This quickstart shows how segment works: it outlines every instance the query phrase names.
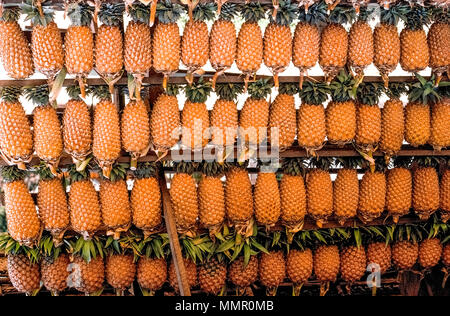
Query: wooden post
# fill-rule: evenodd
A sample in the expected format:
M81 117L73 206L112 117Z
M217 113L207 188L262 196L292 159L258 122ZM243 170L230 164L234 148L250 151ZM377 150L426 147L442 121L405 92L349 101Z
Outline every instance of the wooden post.
M177 277L180 293L181 296L191 296L190 287L185 268L181 248L179 241L174 215L172 210L170 198L165 176L163 169L159 176L159 182L162 194L163 207L164 213L165 222L170 244L171 251Z

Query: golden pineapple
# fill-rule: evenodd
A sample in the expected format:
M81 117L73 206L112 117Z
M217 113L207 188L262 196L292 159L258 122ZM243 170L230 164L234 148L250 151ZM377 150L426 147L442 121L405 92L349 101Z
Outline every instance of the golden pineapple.
M121 28L123 21L123 17L124 5L120 3L116 4L104 3L101 6L98 17L103 24L97 29L95 40L95 64L96 70L103 78L110 88L112 94L114 90L113 87L115 82L121 77L124 62L123 49L123 40Z
M32 197L24 181L25 173L15 167L3 167L1 170L1 175L4 182L3 186L4 198L8 232L13 239L22 245L32 247L40 239L42 228L40 220Z
M278 75L286 70L291 61L292 55L292 36L290 28L290 25L297 15L297 6L291 3L291 0L282 0L276 8L273 9L271 23L267 26L265 30L263 43L264 47L263 52L263 57L265 65L271 70L274 76L274 83L275 89L279 87Z
M295 295L298 296L302 285L312 276L313 270L313 255L311 249L306 249L304 250L290 250L287 256L286 265L286 270L288 278L292 281L294 285L294 289L296 290Z
M340 255L340 268L341 276L343 280L349 283L353 283L361 279L364 275L366 271L366 255L364 247L351 246L347 246L342 249Z
M96 104L94 112L93 129L93 154L102 170L105 177L109 178L112 166L117 159L119 158L121 149L121 141L120 120L117 106L110 99L109 89L104 86L98 86L93 94L101 100Z
M307 213L316 221L316 225L320 228L325 224L333 212L333 186L330 174L327 170L328 168L327 160L323 159L321 160L316 160L316 169L311 169L306 176L307 198Z
M163 286L167 279L167 264L164 258L153 258L141 257L138 262L137 269L137 280L141 288L151 292L151 294L158 290Z
M294 233L300 230L303 226L305 216L307 212L306 195L305 183L302 174L304 167L303 162L298 159L290 159L283 162L283 171L284 173L280 183L281 216L282 221L289 231Z
M337 176L333 186L333 207L334 213L340 224L344 224L349 219L356 217L357 213L359 197L359 183L357 169L357 165L353 159L342 159L338 162L345 168L337 170Z
M368 223L381 216L382 212L384 211L386 194L386 182L385 173L378 171L372 172L367 170L361 181L359 194L358 213L359 218L365 223Z
M277 178L275 172L265 171L259 171L254 190L254 197L255 217L258 224L268 227L274 226L277 223L281 213L281 208L280 195Z
M434 22L431 26L428 33L427 38L430 56L430 60L429 64L437 78L438 83L441 78L443 73L447 70L450 64L450 56L448 53L448 47L446 43L450 42L450 26L448 16L444 10L440 11L436 11L439 13L433 16Z
M41 278L39 269L39 265L24 254L9 254L8 257L8 275L11 282L14 288L21 293L32 294L36 292L40 289L40 280Z
M224 262L220 262L217 258L212 258L205 263L200 265L198 269L198 277L200 288L204 293L212 295L217 295L224 287L226 282L227 274L227 268Z
M325 143L326 135L326 124L325 111L323 103L328 99L328 86L324 83L314 83L309 81L304 84L302 89L300 92L300 96L302 103L300 107L298 115L297 128L298 132L297 137L299 145L305 148L309 155L316 156L316 151L321 149Z
M269 111L269 138L272 145L284 149L292 146L294 142L296 134L296 119L295 100L294 96L297 92L297 88L292 84L284 84L280 86L279 93L271 105Z
M93 69L94 65L94 37L90 27L93 15L94 8L88 4L83 2L75 2L68 5L67 9L67 13L71 20L71 25L68 29L65 35L65 41L64 45L65 51L65 64L68 74L75 75L80 87L82 97L85 98L85 79Z
M392 245L392 256L393 262L399 269L404 270L409 270L414 266L417 261L419 253L419 244L414 242L408 241L398 241Z
M31 161L33 150L33 137L28 119L19 99L21 92L19 88L11 87L3 87L0 92L2 102L0 102L0 153L2 158L9 164L17 164L19 168L25 170L26 168L25 163Z
M419 248L419 257L418 259L420 266L426 269L430 269L437 265L440 261L442 256L443 251L443 247L440 240L437 238L431 238L425 240L420 243Z
M391 246L386 244L385 242L371 242L367 247L367 252L366 250L367 258L367 265L374 264L378 265L381 273L385 273L391 267L392 255Z
M413 174L413 201L412 205L414 210L418 216L422 219L428 219L439 207L440 198L439 191L439 179L437 171L434 167L419 167Z
M371 12L366 8L364 8L359 15L358 21L351 26L348 39L348 62L351 68L355 73L357 78L360 80L364 77L364 69L371 64L372 64L374 56L374 40L371 26L368 23L368 19Z
M27 14L27 19L31 20L33 27L31 42L31 46L33 57L33 62L36 70L44 74L49 80L53 80L57 74L64 66L64 53L62 37L57 25L53 22L54 12L48 7L49 2L33 2L32 0L28 0L23 3L21 7L23 13Z
M34 69L32 56L32 52L30 48L29 43L24 33L17 22L20 16L19 10L12 8L2 10L0 22L0 37L2 41L2 45L0 49L0 56L4 69L8 76L14 79L25 79L29 77L34 73Z
M124 253L113 253L107 257L106 262L105 275L106 273L106 280L115 290L123 291L127 289L132 287L135 278L136 272L136 267L133 255L128 254Z
M41 265L40 267L41 271L42 281L46 289L50 291L55 294L64 291L68 287L67 282L68 277L69 279L69 273L68 269L70 264L69 256L64 253L56 257L52 256L47 256L41 261Z
M88 261L80 255L76 255L73 260L70 266L70 273L68 283L77 290L86 294L93 294L102 290L105 277L105 270L103 258L99 256Z
M183 260L187 276L188 282L190 288L197 286L198 282L197 266L196 265L193 261L185 258ZM175 266L173 262L171 262L168 272L168 281L171 287L172 287L178 294L179 290L178 280L176 275Z
M423 145L427 143L431 135L430 118L430 108L428 105L417 102L411 102L406 105L405 126L405 140L413 146L416 147Z
M263 44L262 31L257 22L265 17L265 11L259 2L248 2L242 9L241 14L245 20L245 22L241 27L238 35L237 44L236 64L238 68L245 76L245 90L247 90L247 85L251 75L255 75L262 63L263 59Z
M441 217L442 221L447 222L447 221L450 216L450 170L448 169L443 172L441 179L440 186L440 201Z
M330 282L335 282L340 270L340 256L338 247L334 245L328 246L319 246L316 250L314 254L314 273L317 278L321 283L321 296L324 296L328 290Z
M197 150L201 149L207 145L210 137L210 120L208 111L205 103L211 91L211 84L203 81L203 78L199 78L201 79L196 83L186 87L186 91L187 101L185 102L181 116L182 130L182 144L192 150Z
M135 179L130 199L131 203L133 223L136 227L144 231L144 235L148 235L159 226L162 222L161 193L158 181L156 177L157 170L153 164L149 163L143 163L137 166L139 167L134 171L135 175Z
M165 153L179 141L179 131L181 124L177 96L177 91L176 86L170 86L166 93L160 95L153 106L150 119L150 128L152 145L155 151Z
M286 277L286 265L285 258L283 252L279 251L271 251L268 253L261 253L259 260L259 279L262 285L266 287L267 294L274 296L276 293L277 287L283 282Z
M245 261L243 256L239 257L239 258L232 262L228 268L228 277L231 283L238 287L240 289L245 289L249 287L254 283L255 283L258 277L258 259L256 255L251 256L247 265L245 265Z
M387 172L386 184L386 209L393 218L394 222L397 223L400 217L408 214L410 210L412 203L412 177L411 172L407 168L398 166L398 167L392 169Z
M450 116L450 98L447 97L432 105L431 112L431 131L430 137L428 142L432 145L434 149L439 151L443 148L450 146L450 129L448 128L448 124Z
M447 243L444 248L442 258L442 262L446 267L450 266L450 244Z
M71 98L66 105L63 116L63 132L64 150L70 155L77 166L81 164L92 151L92 126L90 109L87 105L79 96L80 92L78 86L72 86L67 88L67 92Z
M217 78L233 65L236 56L237 44L236 30L233 21L232 21L236 14L239 8L237 4L229 3L225 3L221 9L219 14L219 18L213 24L210 35L209 50L209 59L212 66L216 71L216 74L214 75L212 84L214 91Z
M164 75L164 80L163 87L166 89L169 76L177 71L179 67L181 52L181 41L179 28L176 22L179 18L183 8L178 4L172 2L168 0L158 1L157 6L156 14L158 18L158 22L155 26L153 32L153 40L152 44L153 48L153 67L155 71Z

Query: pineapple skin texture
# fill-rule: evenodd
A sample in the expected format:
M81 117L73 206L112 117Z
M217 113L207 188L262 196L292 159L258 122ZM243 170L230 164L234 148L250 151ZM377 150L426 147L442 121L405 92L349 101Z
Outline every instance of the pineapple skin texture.
M249 220L254 215L252 187L247 171L239 168L233 168L226 174L225 198L226 212L228 220L234 224L241 223Z
M400 55L401 49L400 40L397 28L395 26L387 24L380 24L379 26L375 27L373 36L374 38L374 64L382 73L387 74L392 71L396 68L400 60Z
M364 147L376 147L380 139L381 135L381 111L378 105L370 106L371 105L360 104L357 108L357 121L356 136L355 140L358 145Z
M366 271L366 255L364 247L358 247L350 246L342 249L340 255L340 267L341 277L346 281L351 283L360 280L364 275Z
M66 254L62 254L56 258L44 258L41 263L41 270L42 280L44 285L47 290L55 292L60 292L64 291L67 287L67 281L69 274L68 267L70 263L69 256Z
M155 27L153 33L153 67L157 73L170 74L176 72L179 67L181 52L181 39L179 33L179 29L177 23L158 23Z
M101 25L98 29L95 40L95 65L100 74L105 75L114 75L120 72L123 67L123 37L120 28L116 26Z
M321 37L321 41L319 59L319 63L322 68L326 73L333 69L340 69L344 67L347 62L348 46L348 34L342 25L333 23L328 25L322 32Z
M424 69L428 66L429 62L429 51L427 41L426 34L424 30L416 30L403 29L400 35L401 47L401 54L400 63L403 70L410 72L416 72L420 71Z
M92 148L92 128L91 115L88 107L84 101L74 100L70 100L66 105L63 117L63 133L64 147L66 152L75 157L84 157L88 155Z
M267 128L269 121L269 115L270 105L266 100L262 99L257 100L250 97L246 100L244 105L240 113L239 128L239 137L245 140L246 143L255 144L260 144L266 139L267 133Z
M349 33L348 61L351 66L357 68L363 68L369 66L373 61L374 52L373 39L372 29L368 23L360 21L356 21L352 26Z
M163 286L167 279L167 263L163 258L159 259L152 259L143 257L139 259L137 269L137 280L141 287L148 290L153 291L159 290Z
M173 131L179 129L181 125L177 97L163 94L158 97L156 102L153 106L152 113L151 111L150 125L151 137L153 145L157 150L167 150L174 146L178 142L179 138L172 135Z
M374 263L378 264L380 267L380 273L384 273L391 267L392 263L392 253L391 246L387 245L383 242L376 242L374 243L370 243L367 248L366 255L367 253L367 265Z
M440 184L440 209L447 213L450 212L450 170L445 170L442 176Z
M434 239L427 239L421 242L419 246L419 258L418 260L420 265L424 268L431 268L437 265L441 259L442 255L443 249L440 239L432 238Z
M442 261L442 262L446 267L450 266L450 244L446 244L443 250Z
M188 281L190 288L197 286L198 282L198 278L197 267L195 263L188 259L185 258L183 259L186 272ZM171 262L168 272L168 281L170 285L175 291L177 293L179 293L179 287L175 269L175 266L173 262Z
M121 125L122 145L124 150L138 156L144 153L148 150L150 143L150 132L149 117L145 103L141 101L130 101L125 107L122 112Z
M319 281L324 282L333 282L335 281L340 270L340 257L339 250L337 246L321 246L314 252L314 272Z
M264 47L263 52L263 56L264 62L267 67L271 68L274 73L278 73L288 67L292 58L292 36L291 31L289 26L285 26L274 23L270 23L265 30L263 44Z
M94 66L94 37L89 27L85 26L71 26L67 31L65 37L65 65L69 74L89 74L92 70Z
M327 136L328 140L332 143L341 144L345 144L351 142L355 138L356 132L356 105L351 101L347 102L331 102L327 105L326 112L326 122Z
M308 214L312 217L318 222L326 222L328 218L332 215L333 211L333 186L330 175L327 171L322 170L318 169L314 169L308 173L306 180L307 184L307 209Z
M281 217L284 224L288 226L290 225L294 226L302 221L306 215L307 211L306 196L306 192L304 180L302 176L283 175L280 184Z
M156 178L146 178L142 179L136 179L132 190L130 199L131 203L133 223L136 227L145 231L150 231L159 226L162 222L161 193L158 182Z
M343 169L338 171L336 179L333 184L333 207L334 213L340 222L345 221L351 218L356 217L357 213L359 196L359 183L357 171L353 169Z
M399 151L403 143L405 130L405 125L404 110L402 101L394 99L391 99L385 102L381 115L382 115L381 127L380 150L388 154L389 155L393 155Z
M131 287L134 281L136 273L136 266L134 263L134 259L132 255L119 255L115 254L108 257L106 261L106 269L105 271L106 275L106 279L109 285L116 289L123 290Z
M220 178L221 177L212 177L204 176L200 182L198 186L199 215L199 221L201 226L208 228L220 225L224 222L225 214L225 197L224 186Z
M281 206L279 189L278 184L275 173L266 173L260 172L256 181L254 192L254 196L255 216L256 220L259 224L268 226L272 226L276 224L280 216L281 212Z
M290 147L294 143L297 129L296 123L296 119L295 100L293 96L286 94L279 94L271 105L269 112L269 129L268 131L270 142L274 144L276 137L278 138L278 148L286 148ZM278 132L272 132L272 128L278 128Z
M300 146L310 149L320 148L324 144L326 136L326 127L325 110L323 105L302 104L299 109L297 127L297 138Z
M293 49L292 60L293 64L302 71L311 68L315 66L317 62L319 57L320 41L320 33L317 27L314 26L307 23L299 22L296 27L294 34L293 44L292 51Z
M39 157L40 158L45 161L54 161L58 159L62 153L63 149L63 142L61 130L61 125L56 110L50 105L36 107L33 113L33 117L34 143L36 152Z
M261 29L257 23L251 22L245 22L241 27L238 35L237 46L237 50L236 63L239 70L245 74L252 74L256 72L260 67L262 63L263 59L263 42L262 33Z
M52 77L64 67L64 52L61 34L57 26L54 22L50 22L46 27L38 24L33 27L31 45L34 65L36 70L44 74L48 77Z
M381 216L382 212L384 211L386 194L386 181L385 174L380 172L376 172L372 173L368 170L364 175L360 183L359 199L358 208L358 212L359 216L364 223L368 223Z
M131 210L126 181L122 180L114 182L105 180L101 182L99 195L101 204L102 218L103 224L107 226L108 229L113 230L117 230L119 231L129 226L131 222Z
M35 263L31 264L30 260L24 255L8 255L7 264L8 271L8 275L12 284L16 290L22 293L31 293L36 290L40 288L40 282L41 278L40 274L39 265Z
M305 249L304 251L296 250L291 250L287 256L286 263L286 270L288 278L295 284L301 284L307 281L311 276L313 272L313 255L311 249Z
M257 281L258 275L258 260L257 256L251 256L248 265L244 267L244 258L240 257L231 263L228 268L228 278L231 283L239 287L244 288L250 286Z
M237 106L235 102L222 99L216 100L216 102L210 116L212 129L211 133L212 143L216 145L223 146L230 146L234 145L237 136L238 124L238 113Z
M437 150L450 146L450 130L448 127L450 115L450 98L445 98L439 102L432 105L431 122L431 132L429 142L433 147Z
M183 145L192 149L193 150L197 150L201 149L207 145L209 141L210 135L210 120L209 113L207 109L206 104L202 103L194 103L186 100L181 116L182 128L182 138L181 140Z
M405 128L405 140L413 146L416 147L427 143L431 135L430 112L430 108L428 105L424 105L420 103L408 103L406 107Z
M119 158L121 149L121 136L119 115L115 104L110 101L100 101L95 107L94 118L93 147L93 153L96 159L102 162L112 163Z
M170 191L170 195L173 209L178 229L189 229L195 226L199 213L197 190L195 181L191 175L181 173L175 175L172 180Z
M124 63L126 71L133 74L144 74L152 67L152 40L150 26L147 24L133 21L129 23L125 32L124 43Z
M207 24L205 22L193 21L189 21L186 26L184 30L181 45L181 60L186 67L191 70L195 70L201 68L207 63L209 55L209 37Z
M198 275L199 283L201 290L205 293L215 295L219 293L224 286L226 282L227 272L227 268L224 263L220 263L215 259L213 259L208 262L199 266L198 271Z
M412 175L409 169L403 168L394 168L389 170L387 174L386 205L386 209L394 218L406 215L408 214L411 208L412 204Z
M99 256L88 263L80 256L75 256L71 265L70 275L68 281L69 284L73 285L74 288L81 292L89 294L97 292L103 288L103 284L105 279L105 268L103 259Z
M212 27L210 36L209 49L209 60L214 69L219 70L230 68L234 62L236 54L237 45L236 30L233 22L220 19L215 21Z
M417 215L422 219L428 219L439 207L440 196L439 191L439 178L437 173L434 168L419 168L414 172L413 179L413 207Z
M447 23L443 23L437 22L432 24L429 30L427 39L429 48L430 56L430 67L433 68L445 67L450 65L450 57L448 45L450 41L450 25Z
M283 252L279 251L273 251L268 254L262 252L259 259L259 279L262 285L269 287L277 287L283 282L286 277L286 265L284 256Z
M419 247L418 243L414 243L407 241L402 241L395 243L392 247L392 255L393 263L399 268L403 270L407 270L412 268L417 261L419 253Z

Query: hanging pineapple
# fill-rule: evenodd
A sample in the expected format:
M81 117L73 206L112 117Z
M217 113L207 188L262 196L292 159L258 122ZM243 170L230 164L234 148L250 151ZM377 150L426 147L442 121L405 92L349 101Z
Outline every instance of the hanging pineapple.
M217 12L219 17L214 23L211 30L209 46L209 59L212 66L216 71L212 80L212 84L213 90L215 90L217 78L232 66L235 60L237 47L237 42L236 31L233 20L237 14L240 7L239 5L232 3L225 3L220 11L219 7Z
M314 272L317 278L320 282L320 295L325 296L329 289L330 282L335 282L339 273L340 267L340 255L338 246L332 244L330 245L319 245L316 249L314 253Z
M4 69L9 77L16 79L25 79L31 76L34 72L34 68L32 56L32 52L30 48L29 43L24 33L17 22L20 16L20 12L19 8L10 8L4 9L1 3L0 32L0 37L2 41L2 44L0 48L0 56Z
M190 86L193 84L194 74L204 74L202 67L207 63L209 55L209 37L208 28L206 22L215 18L215 3L198 3L198 0L185 0L184 2L188 4L189 14L189 20L184 29L181 46L181 60L187 68L186 80Z
M394 168L387 171L386 180L386 209L393 218L394 223L398 223L400 217L409 214L412 204L412 175L409 169L411 161L411 158L399 158L394 159Z
M340 254L340 273L343 280L350 286L354 283L362 278L366 272L367 267L366 264L367 262L365 248L361 244L361 232L357 229L353 232L356 237L357 241L346 241L345 243L346 245L341 249Z
M70 261L67 246L65 245L58 245L49 237L47 237L42 239L39 245L41 256L40 269L42 282L45 288L52 293L52 296L58 296L60 293L68 288L69 269Z
M450 147L450 130L448 127L448 122L450 115L450 95L444 95L440 99L435 101L431 106L431 126L430 137L428 143L433 146L434 150L440 151L443 148ZM447 88L447 94L450 92L450 89Z
M4 161L11 165L17 165L20 169L25 170L26 168L25 164L31 161L33 152L33 136L28 118L22 105L19 100L19 98L22 92L20 88L16 87L3 87L0 91L1 102L0 103L0 154Z
M265 11L259 2L249 2L241 9L241 16L244 18L245 22L241 27L238 35L237 44L236 64L238 68L245 76L245 87L244 91L246 91L251 76L255 76L261 65L263 60L263 44L262 31L257 22L265 17Z
M441 219L443 222L447 222L450 217L450 169L448 164L447 162L447 167L443 172L440 183L440 201Z
M438 161L431 157L419 159L416 160L419 166L413 173L413 193L412 206L415 212L421 219L426 220L435 212L437 211L439 207L440 197L439 178L437 170L436 171Z
M286 271L288 278L292 281L293 285L293 292L292 296L299 296L304 283L306 283L313 273L313 254L311 250L302 246L300 249L290 249L286 257Z
M94 67L94 37L90 26L92 21L94 8L85 2L75 2L67 5L66 11L71 21L71 25L66 32L64 45L65 51L65 65L67 69L67 73L75 76L79 84L82 98L86 96L85 85L86 85L85 80Z
M278 181L275 172L263 170L259 172L256 181L253 194L254 196L255 218L258 224L264 226L268 229L277 223L281 214L281 205Z
M136 278L144 296L154 296L156 291L160 290L163 285L167 281L168 275L167 263L165 258L167 255L167 247L168 242L163 240L160 238L148 238L140 242L139 248L142 249L143 256L140 257L137 264L137 269Z
M95 66L96 70L104 80L109 87L112 95L114 92L114 84L121 78L123 71L123 39L121 27L123 22L123 18L124 4L120 3L113 4L111 3L102 3L98 16L102 24L97 31L95 39Z
M363 223L368 223L380 217L385 208L386 196L386 179L384 171L385 167L381 162L375 160L375 165L370 164L370 169L365 172L360 184L358 208L358 216Z
M326 25L328 16L327 15L327 7L324 1L318 1L308 8L306 4L304 8L300 10L298 20L299 18L299 23L297 25L294 33L293 44L292 61L295 67L299 68L300 72L300 79L299 86L302 90L304 76L307 74L307 70L315 66L319 58L320 42L320 27Z
M154 163L140 163L134 173L135 179L130 199L132 210L133 224L139 229L143 230L144 236L147 237L158 229L162 222L161 193L157 177L158 168Z
M54 13L50 6L49 7L50 2L39 0L41 1L25 0L21 7L22 11L26 16L26 20L31 20L33 28L32 34L31 45L34 65L37 71L38 71L45 75L50 83L55 78L57 74L64 66L64 53L62 37L57 25L54 21Z
M258 266L259 270L259 279L262 285L266 287L266 296L276 296L277 290L279 286L284 280L286 277L286 263L284 253L281 249L281 243L275 241L278 240L279 242L279 232L275 232L272 236L268 236L265 247L267 250L261 253L259 257L259 262Z
M210 81L205 83L202 76L197 83L185 86L185 92L187 99L184 105L183 110L181 115L182 133L181 143L192 150L197 150L201 149L207 145L210 138L210 120L208 111L205 103L212 89Z
M292 146L295 140L297 126L296 121L295 99L294 95L298 93L298 87L294 84L282 84L279 89L279 93L270 106L269 113L269 127L268 134L269 140L272 146L275 146L283 150Z
M356 217L357 215L359 196L359 182L357 168L360 162L356 159L348 158L337 158L336 163L343 168L337 171L337 176L333 186L333 207L334 213L338 221L342 226L349 219Z
M223 295L225 289L227 276L227 267L223 259L220 255L216 255L211 258L207 258L205 262L201 264L198 268L198 275L199 285L202 292L207 294L214 295Z
M279 6L274 7L270 24L266 27L264 35L264 44L263 57L265 65L272 71L273 75L275 88L278 89L279 85L278 75L286 70L290 63L292 56L292 36L290 28L290 25L296 17L297 13L297 6L291 3L291 0L279 0Z
M328 99L329 89L327 83L315 83L308 80L304 85L299 95L301 99L302 103L300 107L298 115L297 128L298 130L297 137L299 145L305 148L308 155L317 156L316 151L320 150L325 143L326 135L326 124L324 104Z
M229 265L228 270L228 279L232 284L236 286L236 295L240 296L247 295L251 296L253 294L252 292L251 285L257 281L258 277L258 259L257 255L252 255L246 264L244 256L240 256Z
M436 83L439 84L443 73L447 71L450 66L450 55L448 52L448 46L446 43L450 43L450 18L445 9L438 8L434 8L432 16L434 22L431 26L428 33L427 38L430 56L430 60L429 64L432 69L433 74L436 76Z
M154 28L153 33L153 40L152 44L153 48L153 67L155 71L164 75L163 87L166 91L169 76L179 70L179 66L181 53L181 41L179 28L177 22L184 9L179 4L173 3L169 0L164 0L157 3L156 15L158 19L158 22Z

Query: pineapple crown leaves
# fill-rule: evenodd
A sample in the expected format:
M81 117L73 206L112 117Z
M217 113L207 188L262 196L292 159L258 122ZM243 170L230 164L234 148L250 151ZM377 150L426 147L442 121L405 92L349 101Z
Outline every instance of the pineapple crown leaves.
M123 22L123 14L125 7L124 3L103 3L100 10L98 14L99 20L104 24L110 26L120 26Z
M48 166L45 163L41 162L41 164L33 171L40 176L40 180L50 180L55 178L55 177Z
M105 242L104 247L105 252L109 255L117 254L121 255L126 254L134 254L135 261L141 254L141 249L139 241L140 241L139 237L130 232L129 235L121 237L118 241L113 236L109 236Z
M391 25L396 26L400 20L406 20L406 15L409 9L409 6L404 4L398 4L392 6L388 9L381 7L380 21L383 23Z
M388 88L386 89L385 87L385 93L388 97L398 99L400 98L402 94L404 94L408 92L408 88L406 84L403 82L390 82Z
M191 259L195 263L199 262L203 262L209 256L213 254L215 249L214 244L211 239L208 235L201 235L194 238L189 237L185 237L180 239L182 249L184 257Z
M138 22L145 23L145 24L149 23L150 17L150 7L136 0L133 4L128 7L128 12L131 18L134 22Z
M180 90L180 86L178 85L173 84L169 84L167 87L166 92L167 95L172 96L176 96L178 95Z
M254 99L261 100L259 99L264 99L270 94L271 94L272 85L270 82L270 78L264 78L260 79L255 82L249 84L248 88L248 92L250 96Z
M294 95L298 93L299 92L299 88L297 84L293 83L282 83L279 88L279 94Z
M260 20L264 19L266 14L265 10L262 5L258 2L254 1L256 2L250 2L243 6L242 10L241 11L241 15L244 19L244 20L248 22L252 22L256 23Z
M215 17L215 11L217 10L217 6L215 3L211 2L206 2L208 3L200 3L194 8L193 13L193 20L199 22L204 22L213 20Z
M147 238L138 243L138 249L142 255L148 258L165 258L169 255L170 251L169 244L170 246L168 235L166 234L157 234L159 235L154 235Z
M432 219L420 226L424 233L424 237L426 236L427 239L432 239L436 238L442 240L447 236L450 229L450 224L441 222L438 217L437 214L433 214Z
M396 167L407 168L408 170L411 166L413 159L413 157L401 156L394 158L393 161L393 165Z
M374 83L362 82L358 87L356 91L356 96L359 103L369 105L378 105L379 103L379 99L383 90L383 85L379 83Z
M330 12L328 19L329 22L332 23L343 24L352 23L356 18L356 12L354 8L350 6L348 6L338 5L334 10Z
M166 24L171 23L176 23L179 18L184 11L184 8L180 5L169 0L165 0L161 1L158 1L156 11L156 18L157 16L159 22Z
M43 85L39 86L29 87L24 87L24 94L27 100L33 102L35 105L40 106L46 105L48 104L50 99L49 96L50 93L48 85Z
M225 165L216 161L205 161L201 163L200 168L201 172L208 177L216 177L224 174L226 167Z
M367 22L371 19L373 19L373 16L372 16L375 10L376 9L370 9L366 7L361 7L360 11L357 18L359 20L357 21Z
M38 263L40 258L40 252L38 247L31 248L26 246L22 246L19 242L15 241L9 234L5 233L0 235L0 250L5 252L5 254L12 255L24 255L33 263Z
M355 79L351 76L345 71L341 71L339 75L335 77L335 79L331 82L330 87L332 100L335 102L348 102L356 97L354 93L353 89L355 85Z
M316 157L309 160L309 166L310 168L314 168L321 169L327 171L334 163L334 158L328 157L322 157L320 158Z
M71 183L87 180L89 179L89 173L88 168L85 169L81 171L77 170L77 167L74 165L72 165L68 171L69 178Z
M109 87L105 85L102 85L100 86L91 87L88 92L93 94L92 95L100 100L111 100L111 95Z
M7 8L4 8L1 15L1 21L10 22L16 22L19 20L20 16L20 8L18 7L11 7Z
M429 168L427 167L434 168L438 168L438 167L442 161L443 161L441 157L431 156L427 157L414 157L413 161L417 166L422 167Z
M289 175L296 176L300 175L304 176L305 174L306 167L307 167L304 159L300 158L291 158L283 160L282 167L283 173Z
M19 99L23 91L22 90L20 87L12 86L10 87L2 87L0 90L0 98L5 102L14 103L19 102Z
M93 18L94 11L94 7L88 4L89 3L79 2L74 2L67 5L67 14L69 17L73 26L90 26L91 23Z
M411 85L408 93L408 97L410 102L419 102L423 104L435 103L441 99L440 92L442 91L441 88L450 86L450 82L445 82L441 81L438 85L436 85L434 76L428 80L416 73L415 75L418 80L419 81Z
M27 173L24 171L19 169L15 166L4 166L0 168L0 175L3 179L3 181L8 182L21 181L26 177Z
M299 15L298 18L301 22L305 22L309 24L321 27L326 25L328 20L328 7L325 1L319 1L310 6L307 12L306 11L304 7L299 11Z
M160 165L160 163L152 162L146 162L144 163L138 163L137 169L134 171L134 175L136 179L152 178L157 176Z
M411 224L407 224L405 225L399 225L394 227L392 233L392 239L396 241L408 241L416 243L422 240L423 240L423 233L419 225Z
M197 83L193 83L192 85L186 85L184 89L185 91L186 96L189 101L195 103L205 103L209 96L212 90L212 86L210 82L205 82L202 76L198 81Z
M379 156L375 158L374 158L373 162L366 160L368 159L360 158L359 161L360 161L359 166L367 171L375 172L385 172L387 169L387 164L384 158L384 157Z
M115 182L123 180L125 180L127 176L127 168L129 168L129 164L118 163L113 166L109 179L108 179L104 177L104 180L109 180L107 181Z
M40 239L38 246L41 255L47 258L53 258L55 261L60 255L61 254L67 252L66 246L68 245L64 244L60 245L62 246L57 246L54 241L52 236L46 236Z
M182 161L180 162L174 163L174 169L175 169L177 173L185 173L191 175L197 171L198 167L198 163L190 162L186 162Z
M66 241L66 243L69 248L69 252L74 255L78 255L82 257L88 264L92 259L96 259L99 255L102 259L104 256L104 244L102 240L98 237L94 237L94 238L90 240L86 240L81 237L77 238L79 239Z
M216 86L215 93L222 99L230 101L234 101L239 97L237 96L243 92L243 85L241 84L229 83L226 83L222 84L217 84Z
M264 244L265 254L269 251L283 250L286 246L287 243L286 236L283 232L279 231L276 231L271 233L265 234L261 234L261 243Z
M335 163L338 166L347 169L357 169L360 165L361 158L349 157L338 157L340 158L336 158Z
M279 3L279 7L276 12L276 16L274 20L273 15L272 13L270 16L272 21L279 25L288 26L295 20L298 15L298 5L292 3L291 0L280 0ZM272 11L276 9L274 8L273 7Z
M301 99L303 104L321 105L328 100L328 95L330 91L329 87L326 83L306 81L303 86L303 87L300 91L299 95Z
M25 0L21 6L22 13L26 15L25 21L31 20L33 25L41 25L45 27L53 20L54 15L53 11L50 6L50 2L48 1L41 3L39 8L35 0ZM42 11L42 16L41 14Z
M450 15L448 11L441 7L433 7L431 13L431 18L434 22L445 23L450 23Z
M413 7L408 9L406 13L404 23L405 21L405 26L407 29L414 30L422 30L424 25L429 25L431 22L431 13L432 13L430 8L421 6L415 6Z
M242 11L242 6L238 4L234 3L226 2L226 3L222 5L221 11L219 17L219 18L223 20L230 21L234 19L238 14L241 9Z
M79 85L74 85L72 86L68 86L66 89L66 91L70 98L74 100L81 100L81 93ZM93 91L91 90L93 89L89 88L87 90L89 93Z

